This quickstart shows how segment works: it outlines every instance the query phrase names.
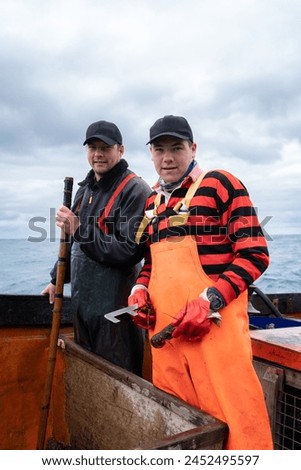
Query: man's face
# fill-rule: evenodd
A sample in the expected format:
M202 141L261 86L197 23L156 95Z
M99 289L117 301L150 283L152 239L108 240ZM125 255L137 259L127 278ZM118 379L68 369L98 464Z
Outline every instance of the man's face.
M124 146L116 144L111 146L102 141L98 139L91 139L87 144L87 155L88 161L90 165L94 171L96 179L99 180L106 173L116 165L120 160L124 152Z
M169 136L157 138L150 146L150 149L155 168L159 176L167 183L172 183L178 181L185 173L196 153L196 143L191 143L188 141Z

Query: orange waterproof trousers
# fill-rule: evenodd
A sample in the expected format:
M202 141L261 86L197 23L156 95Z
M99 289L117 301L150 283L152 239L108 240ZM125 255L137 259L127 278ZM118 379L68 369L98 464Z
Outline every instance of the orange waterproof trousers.
M220 327L213 324L210 331L201 342L188 342L180 338L171 339L160 349L152 348L153 382L155 386L173 395L227 423L229 430L229 436L224 448L238 450L273 449L270 426L261 385L252 364L252 355L247 308L247 292L244 292L229 305L221 310L222 319ZM156 325L150 336L158 332L173 320L181 308L189 301L199 296L203 289L214 283L204 272L200 264L195 239L188 237L170 238L151 245L152 269L149 287L150 298L156 311Z

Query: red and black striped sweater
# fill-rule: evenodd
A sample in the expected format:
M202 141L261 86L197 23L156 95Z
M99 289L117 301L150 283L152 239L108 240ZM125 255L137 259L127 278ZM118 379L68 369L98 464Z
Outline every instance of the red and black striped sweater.
M177 203L182 200L191 184L202 174L200 168L197 164L180 186L172 191L169 197L162 191L158 183L146 202L145 210L148 215L152 212L157 194L161 192L161 199L157 209L157 215L146 228L142 238L145 245L145 262L136 282L147 287L149 282L151 270L150 244L159 242L169 237L188 235L194 236L196 240L200 262L206 274L215 282L214 286L223 296L227 304L241 293L265 271L269 263L269 256L266 239L246 188L235 176L223 170L208 171L201 182L191 201L187 223L183 226L171 226L169 217L176 214L173 210Z

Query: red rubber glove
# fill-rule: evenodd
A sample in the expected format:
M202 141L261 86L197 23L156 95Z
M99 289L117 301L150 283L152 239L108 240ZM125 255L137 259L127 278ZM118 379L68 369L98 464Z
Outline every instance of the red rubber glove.
M210 309L210 302L202 297L200 297L189 302L178 314L176 318L172 323L175 329L172 334L172 337L176 338L182 335L184 340L191 341L200 341L210 330L211 325L211 321L208 317Z
M155 313L150 301L147 289L138 288L129 296L128 301L129 306L136 304L138 304L137 315L133 317L133 322L138 326L144 329L148 330L153 328L156 320Z

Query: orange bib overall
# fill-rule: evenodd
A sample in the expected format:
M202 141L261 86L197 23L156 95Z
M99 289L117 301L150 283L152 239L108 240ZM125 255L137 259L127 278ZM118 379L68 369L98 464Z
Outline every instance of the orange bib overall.
M229 305L221 310L222 319L220 327L213 324L210 331L201 342L188 342L178 338L169 340L161 349L152 348L153 368L153 382L155 386L177 397L227 423L229 430L229 436L225 448L238 450L253 449L273 449L270 427L262 389L252 364L252 354L247 311L247 292L244 292ZM204 288L211 286L213 282L204 272L200 264L196 243L192 236L167 239L151 245L152 268L149 291L151 301L156 311L156 328L150 332L152 336L172 321L181 308L189 301L198 297Z

